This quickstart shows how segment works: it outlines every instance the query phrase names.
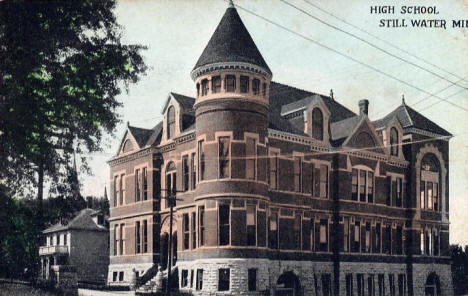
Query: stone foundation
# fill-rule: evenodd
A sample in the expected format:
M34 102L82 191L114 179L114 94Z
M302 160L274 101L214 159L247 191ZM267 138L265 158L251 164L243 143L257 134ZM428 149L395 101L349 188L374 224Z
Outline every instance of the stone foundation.
M134 269L138 274L140 276L145 273L145 272L154 265L151 263L143 263L141 264L113 264L109 265L109 269L108 273L107 282L109 285L116 286L129 286L131 277ZM123 280L120 280L120 274L123 273ZM114 282L114 273L116 273L116 279Z

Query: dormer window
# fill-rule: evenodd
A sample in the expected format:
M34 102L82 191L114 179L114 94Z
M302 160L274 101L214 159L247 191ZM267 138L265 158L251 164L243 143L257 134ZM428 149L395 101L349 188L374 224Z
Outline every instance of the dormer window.
M226 92L235 92L236 86L236 79L235 75L226 75L225 80L225 84Z
M247 76L240 76L240 89L241 93L248 93L249 89L249 77Z
M169 139L175 136L175 108L172 106L170 106L168 110L167 123L167 138Z
M318 108L314 108L312 112L312 137L315 139L319 140L323 140L323 115L322 111Z
M215 93L219 93L221 90L221 77L219 76L214 76L211 81L212 83L212 92Z
M393 156L398 156L399 141L398 132L396 128L394 127L392 127L390 131L390 154Z
M201 94L202 96L206 96L208 93L209 88L208 81L209 80L205 79L201 81Z
M254 95L258 95L260 91L260 80L258 79L253 79L252 84L252 91Z

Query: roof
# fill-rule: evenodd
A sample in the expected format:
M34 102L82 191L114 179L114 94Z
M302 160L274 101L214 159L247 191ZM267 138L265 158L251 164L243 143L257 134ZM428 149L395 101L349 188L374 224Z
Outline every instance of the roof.
M163 125L162 121L155 126L151 129L152 132L148 139L148 140L146 143L146 145L152 145L156 143L157 141L161 139L161 137Z
M364 116L354 116L331 124L330 127L331 140L336 141L342 139L346 139L352 132L361 121L362 117Z
M412 128L416 128L438 134L444 136L452 136L452 134L447 131L415 110L410 107L404 103L403 103L393 111L383 118L374 122L377 127L382 127L386 126L395 118L399 121L403 128L403 129Z
M60 231L65 230L84 230L103 231L107 231L104 226L98 225L94 222L92 218L98 211L91 209L83 209L66 225L58 223L44 230L43 233L48 233Z
M196 64L194 70L203 66L216 63L229 62L241 62L248 63L262 67L271 74L271 71L263 58L241 19L237 11L234 7L229 7L226 11L212 36Z
M143 147L147 145L146 144L148 140L153 132L151 129L146 129L132 126L128 125L128 129L138 143L139 147Z
M345 107L330 97L328 96L318 94L275 82L270 83L270 108L273 112L277 112L282 114L304 109L314 101L322 100L330 112L330 122L332 123L356 116L356 114Z
M171 94L175 100L179 103L183 110L192 110L195 102L195 98L171 92Z

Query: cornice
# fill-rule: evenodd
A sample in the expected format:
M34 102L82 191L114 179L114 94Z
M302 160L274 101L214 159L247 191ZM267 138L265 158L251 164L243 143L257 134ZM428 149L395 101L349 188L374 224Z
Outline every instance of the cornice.
M264 68L250 63L240 62L221 62L219 63L214 63L199 67L191 71L191 78L195 81L197 77L203 74L210 72L224 70L245 70L250 71L255 73L259 73L265 76L271 80L272 74L268 70Z
M157 152L157 148L155 147L148 147L141 149L133 153L125 155L120 157L116 157L106 162L110 165L108 166L112 167L116 165L137 159L155 152Z

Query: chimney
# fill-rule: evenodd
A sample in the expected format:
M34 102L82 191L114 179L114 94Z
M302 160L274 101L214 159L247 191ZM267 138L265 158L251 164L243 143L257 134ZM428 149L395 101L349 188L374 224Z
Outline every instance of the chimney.
M362 100L359 101L359 105L360 115L366 114L365 115L367 116L368 115L368 111L369 101L366 99Z

